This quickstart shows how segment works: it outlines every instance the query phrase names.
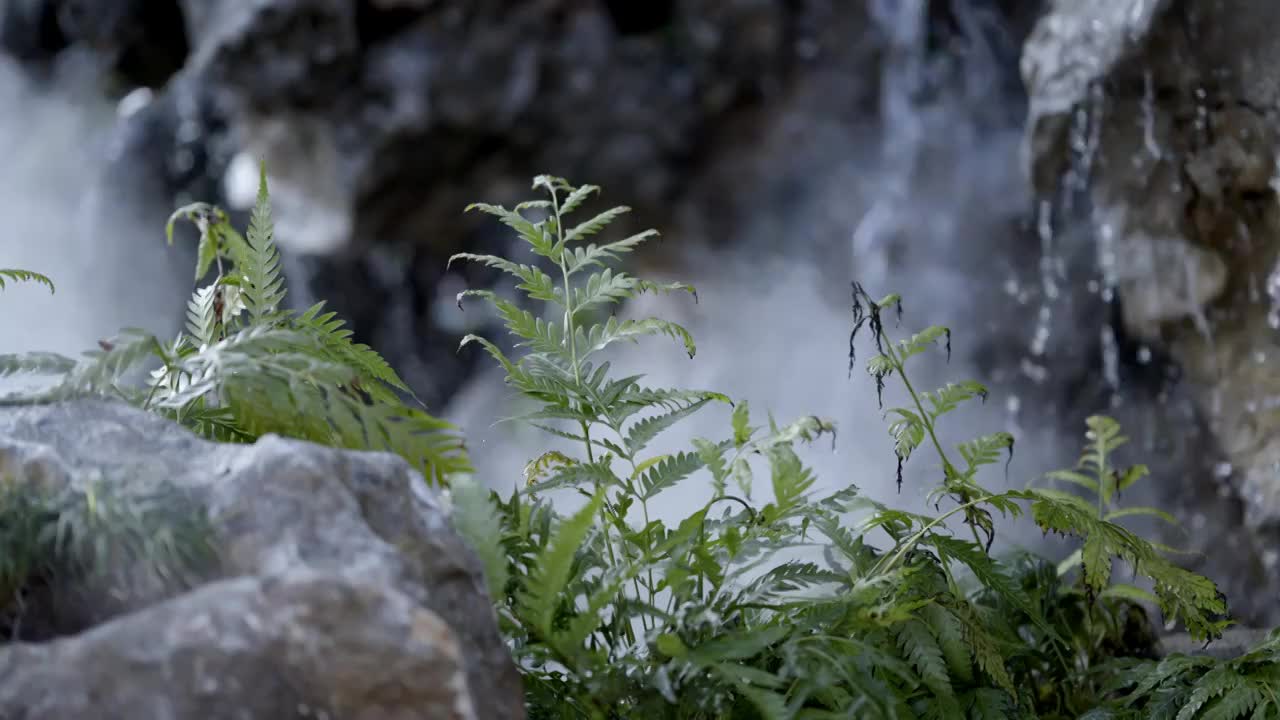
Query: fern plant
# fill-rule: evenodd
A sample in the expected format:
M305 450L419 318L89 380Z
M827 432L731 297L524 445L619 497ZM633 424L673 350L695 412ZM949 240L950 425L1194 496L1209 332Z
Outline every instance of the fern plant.
M665 320L594 320L590 311L648 292L694 291L683 284L644 282L610 265L656 232L598 244L589 241L627 208L611 209L575 225L566 219L599 189L541 175L532 184L544 196L515 206L472 205L514 229L534 257L528 262L465 253L453 259L486 263L514 276L525 299L548 315L486 290L467 290L458 298L478 297L494 305L523 353L513 359L491 340L468 335L461 343L481 345L505 369L508 384L537 408L519 419L578 445L580 453L547 452L528 463L524 485L505 498L468 481L453 486L454 523L482 557L502 627L524 672L531 718L896 718L1073 717L1103 702L1092 662L1099 655L1143 654L1151 648L1145 612L1097 566L1119 555L1156 582L1155 601L1201 638L1220 632L1223 607L1211 583L1162 561L1158 549L1119 527L1111 510L1078 518L1081 499L1044 488L992 493L979 484L979 472L1013 450L1013 437L999 433L962 443L958 463L938 439L937 423L962 402L986 396L983 386L967 382L919 393L906 374L908 360L951 335L937 326L895 343L882 316L902 309L897 295L876 302L855 285L856 331L869 327L877 352L867 368L881 390L890 376L900 380L912 404L887 411L900 468L925 445L942 461L942 481L932 493L937 516L898 511L860 496L854 486L823 493L796 447L835 429L816 417L755 428L745 401L733 405L727 438L693 440L689 451L654 455L645 449L661 433L708 406L730 403L717 392L646 388L640 376L614 377L600 352L619 342L657 334L677 339L692 357L696 347L687 330ZM1081 536L1087 548L1082 592L1046 561L1024 556L1000 560L989 555L997 514L1018 516L1027 504L1042 528ZM710 496L673 525L654 519L651 505L677 484L702 477ZM547 498L554 491L576 492L586 503L564 514ZM769 477L767 499L757 499L756 474ZM891 539L883 550L868 539L878 529ZM970 539L954 535L951 520L967 528Z
M216 271L212 282L197 288L188 304L186 330L173 341L164 341L143 330L127 329L79 362L49 353L0 356L0 376L23 373L54 376L59 382L39 395L15 398L17 402L54 400L86 393L112 395L172 418L208 438L226 441L251 441L264 434L273 433L344 448L393 451L438 484L470 468L463 442L452 425L429 414L413 397L408 387L377 352L351 340L351 331L320 303L300 312L289 311L271 217L266 174L262 167L257 201L245 236L235 230L222 210L201 202L181 208L172 215L165 232L171 244L175 221L188 220L200 229L196 282Z
M1234 720L1242 717L1263 720L1280 718L1280 631L1272 631L1267 638L1239 657L1228 659L1174 654L1159 660L1132 661L1114 660L1107 669L1105 689L1113 700L1087 714L1087 720L1130 720L1164 718L1179 720Z

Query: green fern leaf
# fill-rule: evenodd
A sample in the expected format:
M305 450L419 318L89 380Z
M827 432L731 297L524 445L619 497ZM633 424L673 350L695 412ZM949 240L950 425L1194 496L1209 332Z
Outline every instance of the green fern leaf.
M217 341L221 324L221 319L217 312L217 300L219 288L216 284L197 289L188 303L187 314L187 331L197 345L207 345Z
M13 282L33 282L46 286L53 295L56 291L54 284L50 278L45 275L31 271L19 269L0 269L0 290L6 289L6 280Z
M553 631L552 623L556 608L570 581L574 557L578 550L585 545L593 530L593 525L603 503L604 495L598 492L586 505L571 516L561 521L550 540L531 566L524 590L519 599L519 611L529 624L544 636L551 636Z
M711 402L717 400L728 400L713 394L693 401L669 412L637 421L627 430L624 441L627 450L633 454L639 452L661 433L683 419L692 415Z
M497 217L502 222L515 230L529 243L536 253L554 259L544 226L536 225L523 217L518 213L499 206L483 203L474 203L467 206L465 211L469 212L475 210Z
M1142 478L1150 474L1149 468L1145 465L1140 464L1129 467L1118 479L1116 487L1117 491L1122 491L1126 489Z
M909 358L922 352L930 346L935 344L942 337L950 338L950 330L942 326L931 326L914 335L910 338L899 342L898 346L899 362L904 362Z
M361 375L408 394L412 394L408 386L381 355L368 346L350 341L352 333L333 312L322 312L324 303L320 301L294 319L294 326L316 338L329 358L345 365ZM379 398L389 402L394 401L394 396L384 394ZM376 392L376 387L365 386L365 390Z
M1230 665L1221 665L1211 670L1197 681L1186 703L1178 714L1176 720L1191 720L1196 717L1202 707L1211 700L1232 691L1243 683L1244 679Z
M600 187L592 185L584 185L573 189L570 193L560 205L559 211L562 216L567 215L578 209L581 204L593 193L600 194ZM557 189L569 189L570 187L568 183L562 179L556 177L553 181Z
M258 194L246 238L248 253L245 264L237 263L236 271L243 277L244 301L252 323L268 322L278 317L278 311L282 309L285 297L284 280L280 275L280 257L274 241L274 234L265 165L260 165L260 173Z
M1081 473L1067 470L1059 470L1047 473L1045 477L1049 479L1075 484L1088 490L1095 494L1099 492L1100 488L1097 480Z
M795 715L787 705L785 696L770 689L759 687L759 678L754 673L747 675L748 666L725 663L714 667L718 676L732 684L738 692L748 699L763 720L790 720Z
M511 302L501 298L491 291L485 290L466 290L458 297L474 296L484 298L496 309L510 333L519 338L517 345L531 348L534 352L555 355L561 351L564 343L559 324L548 322Z
M449 258L446 268L450 267L455 260L463 260L477 262L499 269L515 277L521 281L516 288L524 291L530 298L562 305L564 301L562 291L551 277L538 268L530 265L519 264L497 256L466 253L458 253Z
M929 412L931 418L936 419L956 409L960 403L976 398L985 399L989 393L986 387L974 381L966 381L957 383L952 383L936 391L923 393L921 397L931 405Z
M479 558L484 569L490 595L494 600L504 598L508 575L508 560L502 544L503 528L499 512L488 491L469 477L464 477L452 482L451 489L453 504L452 518L455 529L468 542Z
M1252 683L1246 683L1226 691L1222 698L1207 706L1201 716L1201 720L1236 720L1252 712L1261 705L1266 697L1261 689Z
M957 447L968 466L968 472L972 472L983 466L990 465L998 462L1002 454L1008 453L1011 458L1014 440L1011 434L1004 432L998 432L982 436L973 440L960 443Z
M970 720L1004 720L1015 716L1015 707L1009 694L1001 690L984 688L973 691L968 709Z
M1113 548L1107 544L1102 533L1096 532L1091 532L1086 536L1082 551L1082 562L1086 586L1095 592L1099 592L1108 586L1111 577L1113 561Z
M1179 525L1178 521L1171 515L1164 511L1154 508L1137 506L1124 508L1110 512L1104 516L1104 520L1109 522L1126 517L1140 516L1157 518L1173 526Z
M985 625L976 615L972 606L965 604L958 608L956 615L964 625L965 636L973 653L976 664L998 687L1016 697L1017 692L1007 666L1005 656Z
M973 657L972 650L965 639L963 624L957 616L946 608L936 603L931 603L920 610L922 617L936 637L940 648L946 661L949 674L964 683L971 682Z
M704 461L699 454L682 452L667 457L641 474L637 484L637 494L641 499L648 500L669 489L703 467Z
M696 354L696 346L690 333L683 327L673 322L656 318L651 318L640 320L627 320L620 322L611 317L605 324L593 326L588 332L578 331L578 344L583 350L579 357L585 357L598 352L613 344L623 341L636 341L643 336L666 335L681 342L690 359Z
M585 247L579 247L566 250L564 260L566 273L571 277L590 265L603 266L605 260L619 260L619 255L631 252L640 245L660 235L656 230L650 229L623 239L601 245L590 244Z
M564 237L563 246L569 245L601 231L618 217L631 211L629 207L619 206L602 212L594 217L572 228Z
M565 629L554 634L551 639L552 644L563 654L573 657L581 653L588 639L597 632L602 622L602 613L610 605L616 602L625 584L631 581L640 574L642 567L639 563L629 563L607 571L606 576L590 594L585 607L570 620Z
M926 625L918 620L911 620L899 626L896 631L898 646L902 649L904 656L919 673L924 683L939 699L948 698L955 700L945 659L934 635Z

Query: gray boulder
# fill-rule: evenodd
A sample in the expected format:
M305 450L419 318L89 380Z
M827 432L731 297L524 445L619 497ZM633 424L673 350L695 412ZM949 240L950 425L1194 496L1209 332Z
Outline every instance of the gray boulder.
M46 626L73 632L45 644L13 644L0 649L0 717L263 718L295 717L280 708L316 708L338 718L522 718L523 703L520 679L499 633L478 561L455 532L422 478L395 455L341 451L268 435L251 446L209 443L156 416L110 401L77 401L60 404L0 409L0 474L45 491L107 483L122 498L168 496L184 499L173 507L205 509L217 561L192 568L193 579L182 586L124 568L113 568L111 588L54 588L90 602L60 603L42 609Z

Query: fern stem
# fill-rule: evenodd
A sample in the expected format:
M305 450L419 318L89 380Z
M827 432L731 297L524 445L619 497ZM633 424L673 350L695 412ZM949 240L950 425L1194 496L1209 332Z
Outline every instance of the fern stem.
M949 481L958 475L947 454L937 437L932 419L924 407L919 395L910 381L905 371L904 363L893 349L893 343L887 332L881 329L880 333L884 341L884 353L893 364L899 378L911 397L929 437L943 464L944 474Z
M909 537L906 541L899 543L893 554L884 556L874 567L871 574L880 574L885 572L935 528L945 523L951 516L986 502L994 497L1005 497L1005 495L998 495L994 496L986 496L963 503L935 518Z
M905 363L894 350L892 340L882 326L879 331L884 341L884 353L893 364L899 378L911 397L928 435L943 465L945 484L950 487L953 479L959 478L959 474L950 460L936 433L933 419L924 407L921 399L905 372ZM975 542L980 546L984 545L975 524L966 519L966 523ZM955 496L958 502L963 502L968 495L957 492Z
M552 187L550 191L552 205L554 213L557 238L557 244L560 248L560 255L556 260L561 271L564 293L564 307L563 332L570 351L571 363L574 375L575 384L581 385L581 373L576 344L576 326L574 320L576 309L573 304L570 279L567 265L563 256L567 249L562 223L561 208L557 191ZM586 421L579 421L585 441L588 462L594 462L593 446L590 437L590 427Z

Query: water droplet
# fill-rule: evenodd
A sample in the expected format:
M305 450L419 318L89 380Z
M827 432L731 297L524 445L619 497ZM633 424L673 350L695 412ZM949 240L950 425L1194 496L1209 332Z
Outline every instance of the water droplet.
M1109 325L1104 325L1101 332L1103 375L1108 386L1114 391L1119 389L1120 380L1119 375L1119 356L1117 343L1113 328Z
M1017 395L1007 397L1005 404L1007 412L1011 415L1016 415L1020 412L1021 403L1020 399Z

